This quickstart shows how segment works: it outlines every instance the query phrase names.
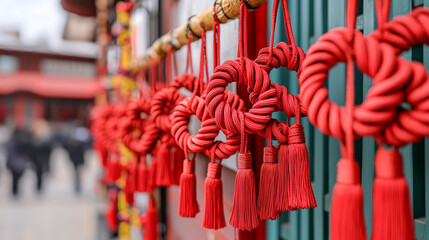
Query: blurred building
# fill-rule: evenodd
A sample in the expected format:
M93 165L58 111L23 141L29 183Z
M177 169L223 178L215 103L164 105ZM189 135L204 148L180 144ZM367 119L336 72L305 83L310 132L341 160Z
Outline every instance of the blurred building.
M0 119L14 124L19 127L30 126L35 119L42 118L54 121L63 121L75 118L85 119L95 96L103 90L99 80L96 65L97 53L97 46L95 42L96 24L95 18L90 14L84 17L65 11L59 0L28 1L24 4L14 1L6 0L0 2L0 60Z

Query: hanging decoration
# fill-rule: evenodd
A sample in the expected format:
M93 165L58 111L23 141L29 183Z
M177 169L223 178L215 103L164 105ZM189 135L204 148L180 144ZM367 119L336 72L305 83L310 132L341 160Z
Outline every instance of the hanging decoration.
M373 190L373 240L393 240L414 239L414 230L409 191L403 169L403 160L398 148L410 143L414 143L429 135L429 85L427 70L423 64L402 58L400 54L419 44L429 44L429 9L417 8L407 16L400 16L389 22L390 0L375 0L378 28L366 37L355 29L358 0L347 0L346 27L334 29L325 34L306 53L295 43L287 1L281 1L287 41L274 45L275 26L280 0L273 1L270 41L269 46L260 50L255 61L247 57L247 10L261 5L259 0L237 2L226 5L220 0L203 14L191 17L185 25L156 41L152 50L152 58L143 63L146 67L132 73L135 62L131 60L131 49L128 26L133 2L119 2L116 6L116 41L121 50L119 71L113 76L114 90L110 104L98 108L91 130L95 138L95 146L100 153L105 173L102 181L106 186L108 198L106 221L110 230L117 233L121 239L129 239L131 226L142 227L144 240L159 239L158 227L157 188L179 185L179 201L178 214L183 217L194 217L201 211L197 198L197 177L195 172L199 154L205 154L210 160L204 185L204 208L201 227L217 230L226 227L223 200L222 161L238 153L232 212L229 222L232 227L248 231L257 228L261 220L278 218L284 212L317 207L311 184L308 155L301 118L308 116L310 123L324 133L340 140L342 156L337 165L337 181L332 193L331 209L330 240L352 239L363 240L367 237L363 212L363 193L360 181L360 168L355 159L354 139L371 136L379 143L374 162L376 175ZM220 61L220 24L228 19L228 11L234 17L239 16L238 51L236 60ZM329 101L328 91L324 86L331 68L341 62L347 65L345 107ZM256 134L267 138L260 171L258 194L254 172L256 165L247 146L248 134ZM285 86L271 82L269 75L272 70L282 67L298 74L300 95L292 95ZM372 80L373 84L361 105L355 105L354 86L354 65ZM251 108L245 109L244 99L225 89L232 82L246 85ZM198 77L194 75L192 62L191 41L201 40ZM213 74L209 78L206 31L213 29ZM175 51L183 45L187 46L185 71L179 76ZM139 212L134 201L135 192L145 194L148 198L146 212ZM191 134L189 123L192 116L202 122L196 134ZM287 120L281 122L271 117L273 112L285 112ZM217 140L220 133L225 135L224 141Z
M372 136L380 143L375 160L376 177L374 187L373 239L413 239L413 223L410 205L408 187L403 177L402 158L397 148L407 143L416 141L425 134L424 119L419 126L423 129L418 134L409 127L406 131L403 126L409 126L411 118L410 112L415 111L414 118L422 120L421 116L425 115L423 108L402 109L401 104L411 98L409 88L419 89L424 84L426 69L419 63L413 62L409 63L397 55L400 51L409 48L401 37L412 31L414 36L421 36L426 33L424 27L416 28L417 20L406 30L404 22L413 21L406 17L401 17L387 24L391 1L384 1L382 9L380 1L376 1L379 29L365 38L359 31L354 30L356 22L357 1L349 1L347 8L347 29L335 29L322 36L309 50L299 79L303 105L307 107L310 122L326 134L337 137L342 143L343 157L338 163L337 183L334 188L331 210L331 239L367 239L363 215L363 194L360 184L359 167L354 158L353 142L355 137ZM323 86L330 68L339 62L347 62L347 84L346 107L341 107L328 101L328 92ZM364 102L358 106L354 106L353 62L355 62L359 70L373 78L373 85L369 91ZM428 11L422 8L416 10L410 16L420 16L420 20L426 18ZM415 94L423 103L429 97ZM384 149L383 144L393 145L395 150ZM397 35L386 35L396 31ZM347 121L342 121L346 117Z

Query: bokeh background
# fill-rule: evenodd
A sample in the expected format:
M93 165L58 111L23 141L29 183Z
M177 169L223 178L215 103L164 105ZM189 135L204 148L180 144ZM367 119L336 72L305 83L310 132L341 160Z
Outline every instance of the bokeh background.
M103 201L99 199L97 183L99 169L97 157L91 149L92 139L88 130L89 124L88 113L101 86L96 63L97 55L95 8L84 7L89 12L83 17L65 10L60 0L26 0L22 1L2 0L0 4L0 193L0 239L36 240L41 239L75 239L90 240L103 238L103 219L99 220L98 215L104 211Z

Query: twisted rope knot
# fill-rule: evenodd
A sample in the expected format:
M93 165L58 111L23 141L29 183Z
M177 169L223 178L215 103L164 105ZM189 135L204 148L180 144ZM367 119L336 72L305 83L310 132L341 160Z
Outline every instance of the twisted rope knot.
M107 130L107 123L112 116L113 108L113 107L109 105L110 106L103 107L100 111L97 117L94 122L93 126L93 130L96 137L97 141L99 141L104 148L107 149L114 149L115 145L115 139L110 138L112 137Z
M174 81L171 85L172 88L178 89L182 87L183 87L190 91L193 91L196 78L193 74L189 73L185 73L181 76L176 76Z
M269 73L272 69L276 69L282 67L292 71L299 71L302 62L305 58L305 53L301 48L297 46L289 45L284 42L279 42L276 47L272 49L272 55L270 58L270 48L268 47L263 48L259 51L258 56L255 60L263 69Z
M346 62L351 55L358 68L365 74L374 79L372 88L368 92L366 99L362 104L354 108L354 114L353 129L355 136L371 135L375 136L381 133L386 125L394 121L397 113L397 109L404 97L403 89L409 82L412 75L412 70L403 58L396 57L392 47L379 42L373 38L366 38L359 31L355 31L353 40L348 39L349 29L335 29L324 35L309 50L303 64L303 70L299 79L301 94L301 102L308 111L308 116L311 123L319 128L323 133L343 140L346 127L341 120L346 115L345 108L329 101L328 96L328 91L324 86L330 69L339 62Z
M238 155L237 165L238 169L251 169L252 165L252 161L251 154L250 152L246 152L242 153L240 152Z
M225 101L226 87L230 82L239 82L247 85L249 94L254 92L256 97L250 100L254 103L249 112L244 112L245 120L245 129L247 133L252 133L262 131L271 118L271 114L274 110L278 100L276 96L275 89L271 88L270 80L267 72L265 71L256 63L247 58L243 57L235 60L230 60L217 67L207 86L207 92L206 103L210 115L216 119L216 125L220 126L222 130L228 131L232 134L236 134L240 133L240 126L239 113L242 112L232 108L230 104ZM244 76L240 79L241 71Z
M386 150L385 148L381 147L377 150L377 152L375 158L375 170L377 177L392 179L403 177L403 162L402 157L400 153L397 149L391 150Z
M143 135L141 136L140 141L136 144L135 151L141 155L145 155L151 151L154 147L157 141L160 137L161 136L161 132L157 127L155 123L151 121L149 121L145 126L143 131Z
M165 88L155 94L152 99L152 103L150 111L150 114L157 127L164 132L171 132L171 126L170 113L179 102L185 98L174 88Z
M165 132L161 134L160 140L161 144L164 144L170 147L176 146L176 142L173 137L172 137L170 133L165 133Z
M191 98L187 98L180 102L180 104L175 108L171 118L172 124L171 132L179 146L183 149L189 152L205 152L206 156L211 156L210 152L215 151L215 158L222 159L229 157L239 149L240 139L238 135L233 135L226 133L226 142L219 142L214 140L219 135L220 128L216 126L215 119L210 117L206 109L204 98L196 96L193 100ZM225 96L227 102L235 109L241 110L245 107L243 101L236 95L228 92ZM202 121L201 127L196 135L191 135L188 129L188 125L191 115L196 115L198 120ZM187 106L191 103L191 107Z
M127 148L134 152L138 152L138 146L137 146L140 139L144 132L144 126L146 122L145 120L139 119L134 119L124 118L121 122L120 126L121 136L122 141Z
M126 114L127 118L132 119L141 119L142 117L142 113L145 114L149 114L150 112L151 104L150 100L142 98L129 102L126 109Z
M429 135L429 94L427 94L429 86L428 75L425 66L419 63L413 61L405 66L411 69L412 74L410 82L405 87L405 101L410 104L410 109L404 109L401 105L397 109L397 113L396 120L387 125L380 139L387 144L399 147L411 142L416 142L424 137ZM413 46L429 43L429 28L427 24L429 20L429 9L421 7L415 9L407 16L400 16L395 18L390 22L383 25L383 28L378 29L369 36L369 38L374 38L393 47L397 55L404 51L408 50Z
M302 62L305 58L305 54L302 49L296 46L289 45L284 42L280 42L276 47L272 49L272 54L270 57L270 48L268 47L261 49L255 61L257 63L268 73L274 68L278 68L283 67L289 70L297 71L297 76L299 76L301 72L300 69ZM290 94L285 86L281 86L276 83L271 83L272 87L276 89L276 93L278 100L276 107L276 111L284 111L287 116L295 116L298 114L296 106L299 106L300 116L306 116L307 112L305 108L301 105L298 97ZM250 100L255 99L258 95L250 95Z
M218 179L222 178L221 177L221 171L222 167L220 163L215 162L211 162L208 164L207 177L207 178Z
M300 95L296 95L296 96L288 92L287 88L276 83L272 83L271 85L276 89L276 94L278 99L278 103L276 106L276 111L281 111L285 112L286 115L292 117L297 115L298 114L297 110L297 106L299 106L299 116L305 116L307 115L307 111L304 107L300 102Z
M284 122L279 122L279 121L275 119L271 119L267 126L264 130L263 132L258 132L258 135L263 136L261 137L269 138L271 137L279 142L279 144L287 144L288 142L288 125Z
M109 115L105 126L106 130L106 134L110 140L111 144L115 144L117 139L121 139L121 130L120 126L122 119L125 115L125 108L126 107L122 106L117 105L119 106L114 106L111 110L110 115Z
M411 62L410 64L413 71L412 79L405 89L405 101L410 104L410 109L405 109L401 106L398 107L397 116L397 120L386 126L382 136L383 141L390 145L397 146L397 147L402 146L411 142L416 142L429 135L429 96L428 92L429 86L429 78L426 70L423 64L415 62Z
M127 148L136 153L140 152L141 147L140 147L143 134L144 134L145 126L149 120L142 118L142 113L148 114L150 109L150 101L143 99L139 99L131 102L126 106L125 112L126 114L122 120L119 127L120 129L122 141Z
M378 40L378 41L387 43L395 49L395 52L398 56L401 52L409 50L413 46L421 44L429 44L429 28L427 23L429 22L429 9L422 7L418 7L411 11L410 15L404 16L399 16L395 18L390 22L385 24L382 29L377 29L368 36L372 37Z
M278 153L276 148L274 147L264 147L264 153L263 162L266 163L277 163L278 161Z

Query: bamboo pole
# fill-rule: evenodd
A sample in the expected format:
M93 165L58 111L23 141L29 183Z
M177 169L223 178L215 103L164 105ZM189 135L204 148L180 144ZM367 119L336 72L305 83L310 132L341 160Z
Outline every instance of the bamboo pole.
M207 31L212 30L214 19L214 10L220 23L226 23L228 20L237 18L240 12L241 0L215 0L214 7L210 7L199 14L191 17L188 21L172 31L164 35L155 41L147 50L146 56L138 59L132 59L131 66L134 73L138 72L149 67L153 62L163 60L170 45L177 50L186 45L188 37L192 37L192 41L197 41L201 35L203 28ZM249 10L257 9L265 0L245 0L245 3ZM194 34L190 34L191 31Z

